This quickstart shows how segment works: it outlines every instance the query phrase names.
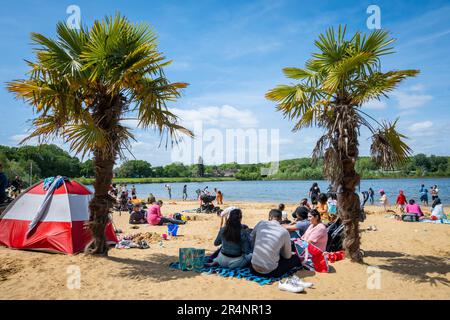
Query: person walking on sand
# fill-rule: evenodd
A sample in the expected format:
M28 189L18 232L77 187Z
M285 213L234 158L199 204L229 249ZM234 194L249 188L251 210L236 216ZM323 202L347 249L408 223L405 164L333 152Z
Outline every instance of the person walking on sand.
M428 190L426 189L424 184L422 184L419 192L420 198L420 202L421 200L422 204L428 206Z
M379 198L380 203L383 207L384 208L384 212L387 213L388 209L387 210L388 203L388 199L386 194L382 188L379 192L380 194L380 200Z
M404 191L402 190L400 190L398 195L397 198L396 203L399 209L401 214L403 214L405 210L405 208L407 204L406 196L404 195Z
M182 194L183 201L186 201L188 197L187 192L187 186L186 183L183 187L183 196Z
M221 191L216 188L214 188L214 191L216 195L216 199L217 205L222 205L223 203L223 195Z

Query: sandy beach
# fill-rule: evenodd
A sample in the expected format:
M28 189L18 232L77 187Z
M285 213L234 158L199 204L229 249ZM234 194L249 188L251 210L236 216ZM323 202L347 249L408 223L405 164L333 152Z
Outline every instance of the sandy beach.
M209 254L215 250L213 243L221 220L214 214L189 214L193 220L180 227L179 236L164 242L164 248L153 242L148 249L110 249L108 257L94 257L81 254L71 256L0 248L0 299L434 299L450 299L450 250L448 246L450 237L450 226L422 223L404 223L385 217L378 207L367 207L367 220L361 224L362 236L362 248L365 252L365 264L361 265L344 260L332 264L331 272L326 274L302 270L297 275L314 283L314 287L301 294L296 294L279 291L277 284L263 286L250 281L226 278L215 275L205 275L194 272L183 272L168 268L169 262L177 261L179 247L190 247L205 248ZM253 227L259 220L266 219L269 209L276 207L276 203L233 202L224 205L239 205L244 212L243 222ZM131 229L128 223L128 214L114 212L114 223L128 235L141 232L155 232L161 234L167 232L167 227L139 225L139 229ZM162 209L163 215L197 207L198 202L166 201ZM81 285L79 289L69 289L67 284L72 266L79 267L81 272ZM370 289L372 270L380 271L380 288ZM369 225L376 225L377 231L365 231ZM295 210L295 204L287 205L287 210ZM376 266L380 269L367 268Z

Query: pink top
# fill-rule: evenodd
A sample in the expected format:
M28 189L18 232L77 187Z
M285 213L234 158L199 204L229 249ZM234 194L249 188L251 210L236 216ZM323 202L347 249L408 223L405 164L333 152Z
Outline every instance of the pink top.
M409 213L415 213L417 215L422 216L424 215L422 211L421 210L420 206L417 204L408 204L406 207L406 212Z
M154 225L158 225L160 222L162 216L160 208L160 206L156 204L153 204L148 210L147 215L147 219L148 223Z
M328 236L326 226L322 223L317 224L319 225L313 226L312 224L310 225L301 239L306 241L314 245L323 251L326 251L326 247L328 239Z

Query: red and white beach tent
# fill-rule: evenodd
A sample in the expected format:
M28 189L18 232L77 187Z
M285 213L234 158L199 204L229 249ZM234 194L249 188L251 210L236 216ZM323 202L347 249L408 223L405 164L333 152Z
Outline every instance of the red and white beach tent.
M30 249L74 254L83 250L92 238L89 231L84 225L89 219L89 202L92 198L92 192L83 185L75 181L65 180L63 184L58 188L54 192L47 209L34 229L27 235L28 229L45 197L46 192L43 181L29 188L11 203L0 216L0 245L18 249ZM108 242L117 243L118 241L113 227L110 221L105 230Z

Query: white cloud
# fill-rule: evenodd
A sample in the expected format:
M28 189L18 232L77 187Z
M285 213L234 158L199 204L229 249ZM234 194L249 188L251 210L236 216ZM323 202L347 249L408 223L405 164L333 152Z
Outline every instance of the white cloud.
M409 128L410 131L413 132L421 132L430 128L433 127L433 122L431 121L425 121L421 122L413 123Z
M174 108L170 110L177 115L181 120L182 124L187 127L192 127L197 122L202 122L204 126L226 128L254 128L258 126L258 121L255 114L251 111L247 109L241 109L228 105L224 105L221 107L214 106L204 107L200 107L196 109L182 109Z
M424 94L422 85L416 85L410 88L403 91L396 91L391 94L397 101L397 107L404 110L407 109L415 109L424 106L434 98L430 95Z
M364 104L363 107L368 109L379 110L384 109L388 106L387 105L385 102L377 100L370 100L370 101Z

